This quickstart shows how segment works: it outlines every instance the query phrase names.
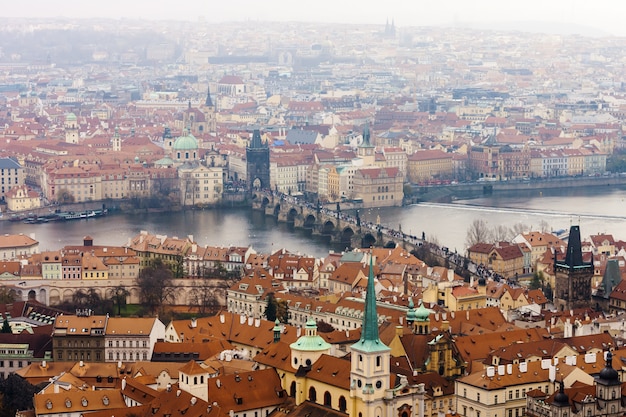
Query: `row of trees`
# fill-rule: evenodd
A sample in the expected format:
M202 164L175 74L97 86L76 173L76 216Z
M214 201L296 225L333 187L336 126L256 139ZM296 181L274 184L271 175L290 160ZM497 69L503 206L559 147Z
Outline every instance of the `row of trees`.
M534 230L533 225L527 226L522 223L518 223L509 228L503 225L498 225L491 227L486 220L480 219L475 219L469 226L466 237L466 246L470 247L478 243L485 243L508 242L512 240L516 236L529 230ZM544 233L549 232L549 224L543 219L538 226L538 230Z

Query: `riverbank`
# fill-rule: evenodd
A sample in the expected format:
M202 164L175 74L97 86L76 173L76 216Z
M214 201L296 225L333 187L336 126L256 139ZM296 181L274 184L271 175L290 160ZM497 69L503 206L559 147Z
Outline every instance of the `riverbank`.
M613 174L608 176L578 177L570 177L546 179L538 179L486 182L477 182L430 186L413 186L413 195L405 199L405 205L423 202L449 203L459 200L465 200L490 196L495 196L499 194L557 189L622 186L626 186L626 174Z

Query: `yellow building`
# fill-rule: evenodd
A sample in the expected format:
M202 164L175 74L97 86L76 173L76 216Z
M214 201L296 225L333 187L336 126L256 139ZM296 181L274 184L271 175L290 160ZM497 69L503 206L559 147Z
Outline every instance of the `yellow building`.
M417 184L431 181L437 179L449 179L453 177L454 171L453 155L439 150L421 150L414 153L408 157L408 178L409 182Z
M6 201L8 210L16 212L19 211L25 211L35 209L41 207L41 199L38 193L25 186L12 187L8 192L5 193L5 201Z
M362 199L364 208L377 207L401 206L404 197L403 186L403 176L397 167L389 168L364 168L358 169L355 173L353 182L354 190L354 198L358 199Z
M525 273L525 258L524 253L520 247L516 244L500 243L493 244L478 243L467 249L469 259L478 265L482 264L497 273L508 278Z

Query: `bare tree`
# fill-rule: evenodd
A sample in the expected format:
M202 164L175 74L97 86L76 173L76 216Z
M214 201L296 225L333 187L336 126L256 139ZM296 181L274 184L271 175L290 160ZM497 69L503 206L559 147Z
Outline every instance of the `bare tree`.
M508 242L512 239L513 235L512 229L510 229L507 227L503 225L498 225L498 226L494 228L492 232L493 236L493 240L497 242Z
M511 230L514 236L524 233L529 230L531 229L519 221L511 227Z
M488 227L487 222L481 219L475 219L470 225L467 232L466 239L466 246L470 247L477 243L488 243L492 242L492 233Z
M550 231L550 227L546 220L541 220L539 224L539 228L542 233L546 233Z
M214 309L219 306L219 300L218 293L220 289L213 284L211 279L207 277L200 277L192 280L192 288L189 293L188 298L190 307L196 307L200 315L204 315L210 312L211 309Z

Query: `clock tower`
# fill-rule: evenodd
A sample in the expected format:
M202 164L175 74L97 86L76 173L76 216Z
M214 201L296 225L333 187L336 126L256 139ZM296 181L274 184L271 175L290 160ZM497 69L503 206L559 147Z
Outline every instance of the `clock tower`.
M383 343L379 337L373 269L373 255L370 253L370 264L362 327L360 340L351 346L351 372L350 395L353 401L354 410L349 410L349 414L356 417L380 417L391 416L393 411L389 409L391 402L385 401L386 393L390 387L390 348Z

